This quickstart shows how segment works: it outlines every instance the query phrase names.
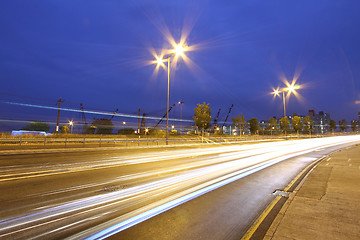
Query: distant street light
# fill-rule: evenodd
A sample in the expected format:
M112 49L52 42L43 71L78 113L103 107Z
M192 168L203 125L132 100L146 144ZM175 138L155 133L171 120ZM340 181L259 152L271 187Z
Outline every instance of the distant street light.
M126 123L124 120L123 123L122 122L123 125L123 129Z
M176 44L175 46L174 44L174 49L169 52L171 52L170 55L169 55L165 57L156 57L156 59L154 62L155 64L156 62L158 66L164 66L164 62L167 61L167 106L167 110L166 117L167 115L166 128L166 145L168 145L168 141L169 129L168 125L169 117L169 92L170 72L170 58L173 56L178 57L182 57L184 56L184 52L187 50L185 45L183 44Z
M73 123L72 119L70 122L69 120L70 132L71 133L72 133Z

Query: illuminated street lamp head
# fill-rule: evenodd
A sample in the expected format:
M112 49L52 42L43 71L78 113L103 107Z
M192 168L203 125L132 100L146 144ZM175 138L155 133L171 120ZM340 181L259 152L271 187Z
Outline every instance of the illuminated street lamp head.
M183 56L185 51L186 51L186 47L182 44L178 44L174 46L173 53L177 54L176 55L176 57L181 56Z
M163 61L163 59L159 57L156 57L156 63L159 65L161 65Z
M73 125L73 121L69 121L69 125L72 126Z
M174 56L176 61L178 57L185 57L184 51L185 52L191 50L185 44L179 43L181 44L173 44L173 49L166 50L165 52L168 53L165 57L162 55L158 56L154 53L155 60L151 61L152 64L157 64L156 70L157 69L161 66L161 67L165 68L165 62L170 60L171 57Z
M154 61L157 65L159 67L160 66L164 66L164 61L167 61L165 60L161 57L156 56L155 58L157 59Z
M275 96L279 96L279 94L281 91L280 92L278 87L277 89L273 89L272 95L273 94Z
M295 93L295 90L300 88L300 86L295 84L294 82L291 84L287 84L287 88L283 89L286 91L290 93L291 95L291 93Z
M294 92L295 88L293 85L289 85L287 89L290 93Z

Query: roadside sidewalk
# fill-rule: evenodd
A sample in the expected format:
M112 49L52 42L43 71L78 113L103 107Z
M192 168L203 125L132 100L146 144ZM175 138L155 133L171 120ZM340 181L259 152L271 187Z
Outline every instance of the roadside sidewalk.
M325 159L316 167L290 196L288 200L282 208L264 237L264 239L324 239L360 239L360 144L349 148L343 149L331 155Z

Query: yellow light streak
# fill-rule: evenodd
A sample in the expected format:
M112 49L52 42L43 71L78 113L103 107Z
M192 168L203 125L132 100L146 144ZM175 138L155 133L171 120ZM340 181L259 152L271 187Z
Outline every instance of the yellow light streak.
M35 229L44 226L52 231L62 230L64 225L56 229L51 229L52 225L51 219L62 220L61 216L73 218L74 214L94 212L90 217L94 219L108 214L112 214L111 209L128 208L132 203L143 204L143 198L148 202L152 202L119 217L120 221L116 220L117 224L122 221L128 223L129 218L134 218L147 211L153 210L164 204L187 197L186 201L194 199L186 196L197 191L202 191L198 196L260 170L291 158L333 146L339 146L345 143L353 144L360 141L359 135L348 136L330 137L318 139L309 139L242 145L226 146L218 148L191 149L185 152L181 150L169 151L162 153L153 153L130 155L127 160L122 156L111 159L107 156L97 161L95 167L105 167L104 164L109 164L108 166L124 164L124 160L129 164L142 164L146 161L161 162L170 160L171 158L194 157L198 158L173 167L157 169L148 169L142 172L136 172L126 176L120 176L123 180L136 179L142 179L149 176L156 176L147 182L132 184L128 187L117 191L77 198L59 205L48 205L34 211L17 216L13 216L1 222L0 236L14 236L25 229ZM78 164L78 167L86 167L93 172L94 161ZM16 178L22 173L29 174L28 169L17 169L21 172L12 172ZM83 222L67 221L64 223L73 226L81 224ZM58 168L54 168L54 174L58 174ZM108 227L114 226L113 222L109 222ZM157 215L166 208L161 208L161 211L156 211ZM67 164L68 168L72 169L72 164ZM158 178L165 173L170 175ZM46 233L38 231L45 237ZM12 167L9 171L16 171ZM30 231L24 233L31 235ZM59 167L65 167L62 163ZM42 167L40 171L46 171Z

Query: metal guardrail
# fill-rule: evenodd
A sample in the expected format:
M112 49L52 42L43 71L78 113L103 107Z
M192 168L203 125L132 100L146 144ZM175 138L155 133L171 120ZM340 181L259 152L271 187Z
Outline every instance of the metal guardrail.
M158 138L142 136L125 138L123 137L96 136L76 137L54 137L40 136L32 138L19 136L20 137L6 138L0 138L0 150L44 149L82 148L98 148L105 147L128 148L145 147L166 146L166 142L165 138ZM207 144L220 144L243 143L257 141L268 141L292 139L299 139L312 137L313 138L317 138L333 136L333 134L329 135L286 135L288 136L280 135L275 135L271 136L267 135L260 135L254 136L248 135L244 136L230 137L213 136L201 138L201 136L193 137L171 138L168 141L168 145L173 145L200 144L202 143Z
M68 148L80 148L115 147L125 148L132 147L161 146L166 146L166 140L162 138L141 137L137 138L120 138L98 137L68 138L70 137L58 138L49 137L43 136L45 137L27 138L20 137L18 138L6 138L0 139L0 150L38 149L45 149ZM204 138L198 137L196 138L176 138L167 140L169 145L179 145L193 143L210 143L214 144L219 143L223 143L242 142L258 140L270 140L279 139L279 137L256 137L230 138L210 137Z

